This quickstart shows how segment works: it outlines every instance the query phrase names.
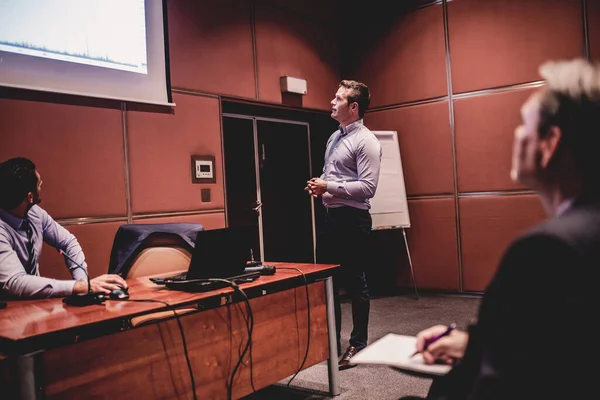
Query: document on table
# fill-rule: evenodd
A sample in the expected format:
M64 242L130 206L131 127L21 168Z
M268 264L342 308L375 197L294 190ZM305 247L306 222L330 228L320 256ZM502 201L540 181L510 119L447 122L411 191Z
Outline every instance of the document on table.
M368 346L351 358L350 363L360 365L385 365L403 370L411 371L433 375L444 375L451 370L451 365L437 364L425 364L421 354L417 354L411 357L416 348L416 337L412 336L401 335L389 333Z

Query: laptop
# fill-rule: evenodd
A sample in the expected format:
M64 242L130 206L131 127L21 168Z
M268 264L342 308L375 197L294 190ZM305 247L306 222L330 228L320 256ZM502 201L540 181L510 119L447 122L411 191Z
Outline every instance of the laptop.
M152 282L165 285L168 289L188 291L206 291L229 286L226 282L217 281L209 282L204 280L217 278L240 283L252 281L260 276L260 272L244 272L247 262L255 252L252 248L258 235L257 227L246 226L244 227L235 227L198 231L189 267L185 273L170 277L162 278L149 278Z

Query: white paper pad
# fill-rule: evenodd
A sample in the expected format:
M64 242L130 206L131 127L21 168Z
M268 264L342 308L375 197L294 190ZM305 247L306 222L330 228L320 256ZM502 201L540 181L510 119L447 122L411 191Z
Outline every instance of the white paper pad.
M437 364L431 365L425 363L421 354L411 357L416 348L416 337L389 333L380 339L369 345L351 358L350 364L381 365L386 365L391 367L433 375L443 375L450 371L452 367L448 365Z

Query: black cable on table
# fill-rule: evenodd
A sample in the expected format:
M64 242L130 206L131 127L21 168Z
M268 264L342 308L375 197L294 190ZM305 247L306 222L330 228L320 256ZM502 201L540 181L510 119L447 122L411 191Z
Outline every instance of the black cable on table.
M219 278L203 278L199 279L192 279L179 282L184 283L196 283L219 282L226 284L242 295L246 304L248 319L244 318L246 324L248 335L248 339L244 348L235 366L227 386L228 392L228 399L232 399L232 391L235 375L242 362L244 357L251 347L252 345L252 335L254 323L254 318L247 294L233 281ZM251 364L250 371L251 383L254 390L254 385L252 381L253 377L252 366L252 359Z
M180 319L175 307L165 301L153 299L129 299L123 301L136 302L147 302L145 303L153 302L160 303L167 306L173 313L177 321L183 343L184 353L189 373L192 390L193 398L195 400L197 399L196 392L195 382L191 364L189 358L186 340L183 327L181 323Z
M246 305L248 316L247 324L246 325L248 333L248 339L244 348L234 368L229 381L227 389L228 389L228 399L232 399L232 391L234 378L237 371L243 361L243 359L246 354L252 346L252 335L254 324L254 319L249 300L245 292L234 282L229 280L217 278L210 278L205 281L214 282L221 282L226 283L234 289L235 291L240 293L243 297ZM250 373L252 380L252 367ZM245 322L247 320L244 318Z
M310 318L310 302L309 297L308 284L307 279L305 275L300 269L293 267L277 267L278 269L283 270L296 270L301 274L303 278L306 291L307 307L307 344L305 353L304 358L300 366L296 372L288 382L286 387L289 387L292 381L298 374L303 368L306 362L308 356L310 345L310 323L311 325Z

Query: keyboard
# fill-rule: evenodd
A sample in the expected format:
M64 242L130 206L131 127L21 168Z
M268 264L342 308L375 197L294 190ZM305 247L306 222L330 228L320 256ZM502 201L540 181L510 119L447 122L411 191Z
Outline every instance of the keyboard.
M194 286L210 287L226 287L230 285L225 282L214 281L212 282L202 281L202 279L187 281L187 272L175 276L159 278L149 278L150 281L156 284L165 285L168 287L186 284L190 284ZM260 272L254 271L226 278L238 284L246 282L250 282L256 279L260 276Z
M186 280L187 278L187 272L187 271L174 276L165 278L165 279L169 280L176 281Z
M165 287L169 289L174 290L190 292L205 292L213 290L228 287L230 286L224 282L199 282L180 280L182 281L169 281L165 283Z
M187 271L184 272L174 276L157 278L151 277L153 278L149 278L150 281L156 284L167 284L165 283L170 282L185 281L187 278Z

